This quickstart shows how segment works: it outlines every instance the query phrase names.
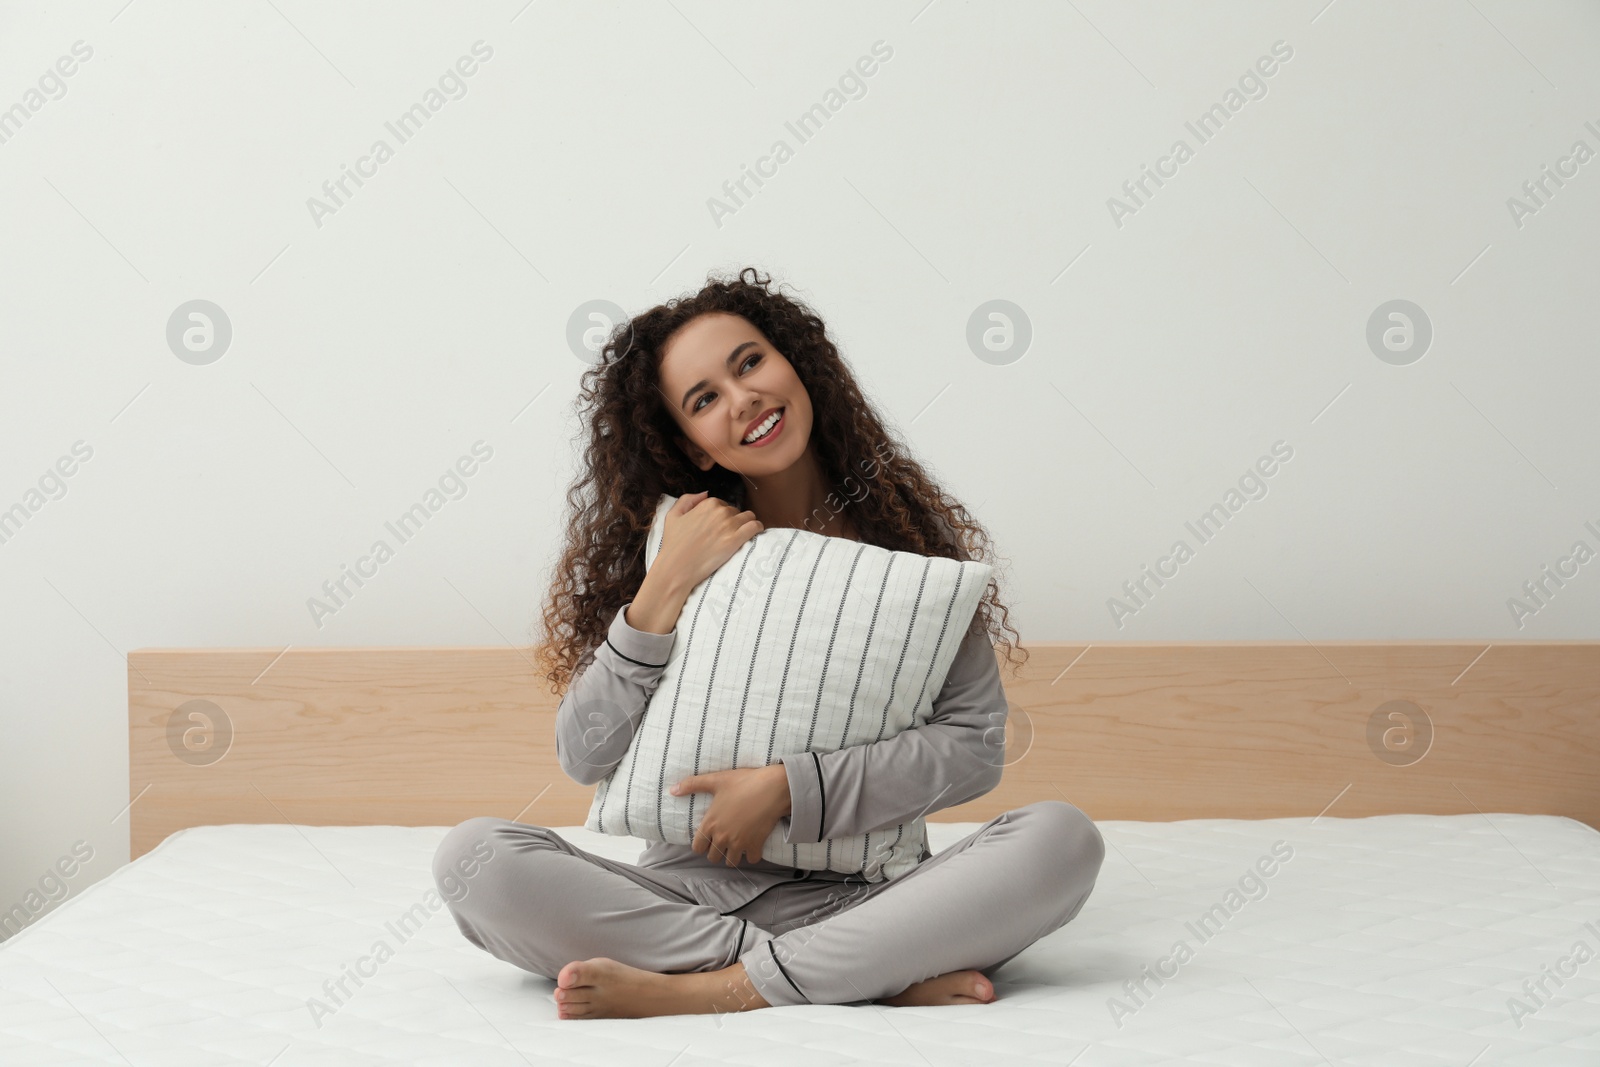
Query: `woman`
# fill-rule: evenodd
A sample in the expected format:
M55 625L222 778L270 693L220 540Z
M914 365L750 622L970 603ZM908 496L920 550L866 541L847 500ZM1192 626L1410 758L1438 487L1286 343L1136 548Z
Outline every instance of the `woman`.
M553 979L560 1018L638 1017L814 1003L969 1004L993 1001L992 975L1003 963L1076 916L1092 890L1105 851L1099 832L1081 810L1046 799L999 815L959 842L889 882L829 871L796 870L760 859L763 842L778 827L789 844L865 833L982 796L1001 780L1007 706L988 630L999 606L992 580L924 725L874 743L785 757L778 764L693 775L672 790L711 794L691 846L652 842L635 865L607 860L575 847L549 829L485 816L461 823L441 843L433 868L441 887L471 867L464 893L444 893L463 935L498 958ZM989 546L984 531L896 446L815 315L750 269L644 313L615 330L585 381L586 468L569 493L567 544L544 614L543 664L556 691L567 685L557 714L557 751L563 770L582 784L597 782L621 761L674 645L678 616L690 591L764 528L797 528L925 555L971 560L958 532ZM680 497L666 516L662 548L647 575L642 550L662 493Z

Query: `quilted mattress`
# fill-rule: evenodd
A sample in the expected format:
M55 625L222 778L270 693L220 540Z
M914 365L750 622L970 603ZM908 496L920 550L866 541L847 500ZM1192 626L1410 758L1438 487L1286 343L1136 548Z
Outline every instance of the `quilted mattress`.
M995 1003L933 1009L826 1004L641 1020L557 1020L550 981L514 968L467 944L442 906L409 930L395 923L431 889L430 857L447 828L226 825L184 830L0 945L0 1063L153 1065L580 1064L845 1064L1302 1065L1600 1065L1600 832L1560 816L1494 815L1099 823L1109 847L1098 885L1078 917L997 971ZM346 1000L334 1006L323 987L384 940L391 950ZM644 842L568 827L557 830L575 844L611 858L636 860ZM935 852L981 824L928 823Z

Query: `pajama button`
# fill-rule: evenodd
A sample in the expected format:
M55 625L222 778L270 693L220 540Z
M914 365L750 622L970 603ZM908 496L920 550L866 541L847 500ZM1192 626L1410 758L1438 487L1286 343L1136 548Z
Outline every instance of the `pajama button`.
M795 879L799 879L805 876L804 870L800 869L794 869L792 876Z

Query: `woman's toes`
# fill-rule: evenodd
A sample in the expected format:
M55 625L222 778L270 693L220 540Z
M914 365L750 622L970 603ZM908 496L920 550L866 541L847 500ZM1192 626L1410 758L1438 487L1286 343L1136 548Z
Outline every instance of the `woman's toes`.
M572 1017L589 1013L592 1009L592 1000L587 994L588 990L558 988L554 994L559 1017Z
M603 957L598 957L586 960L571 961L558 972L557 981L558 987L569 988L590 987L598 984L613 961Z

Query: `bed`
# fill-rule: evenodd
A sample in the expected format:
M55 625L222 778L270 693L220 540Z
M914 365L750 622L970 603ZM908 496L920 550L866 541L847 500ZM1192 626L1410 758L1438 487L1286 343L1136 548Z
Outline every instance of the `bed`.
M512 968L464 942L444 908L429 909L429 858L445 827L229 825L186 828L12 939L0 954L5 1064L482 1064L1072 1064L1455 1065L1600 1063L1600 960L1586 965L1533 1014L1514 1020L1506 1002L1581 939L1600 946L1600 833L1574 820L1553 816L1475 815L1101 822L1109 853L1093 898L1076 920L1030 947L997 974L995 1003L959 1007L808 1006L642 1020L557 1020L550 981ZM561 827L568 840L612 858L635 859L644 842ZM1234 910L1225 896L1277 844L1285 859ZM941 849L980 824L931 823L930 845ZM1168 975L1135 999L1124 985L1148 969ZM373 972L339 991L325 986L348 971ZM1181 966L1172 954L1179 940L1193 949ZM374 961L379 939L394 956Z
M827 1063L1272 1064L1600 1065L1600 960L1575 951L1600 948L1600 645L1580 642L1239 643L1034 646L1021 678L1003 675L1011 703L1005 779L994 792L930 821L930 846L941 850L998 812L1043 797L1064 797L1097 819L1109 847L1099 883L1081 914L998 971L994 1004L935 1008L823 1005L641 1020L557 1020L550 981L515 969L466 943L430 889L429 859L447 827L474 814L496 814L553 827L578 846L633 861L645 842L582 830L590 790L562 777L551 746L553 706L522 649L143 650L130 655L130 815L135 860L0 945L0 1063L216 1064Z

